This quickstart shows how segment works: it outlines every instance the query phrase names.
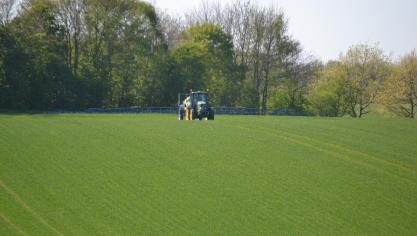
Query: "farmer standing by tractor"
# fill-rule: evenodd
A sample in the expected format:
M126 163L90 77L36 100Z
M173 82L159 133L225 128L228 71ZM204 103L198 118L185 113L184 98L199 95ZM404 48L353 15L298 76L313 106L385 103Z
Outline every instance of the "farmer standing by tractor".
M191 120L191 100L190 96L191 95L187 96L183 103L185 105L187 120Z

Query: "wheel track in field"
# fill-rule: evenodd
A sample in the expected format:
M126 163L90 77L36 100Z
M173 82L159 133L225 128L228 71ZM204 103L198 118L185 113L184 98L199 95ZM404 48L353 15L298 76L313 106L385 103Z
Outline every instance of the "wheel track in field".
M318 140L306 135L302 135L287 131L279 128L280 127L275 126L272 128L278 129L280 133L281 132L294 137L295 138L299 138L307 140L310 142L321 144L325 146L333 147L342 151L345 151L374 160L374 161L383 163L386 165L392 166L398 168L399 168L416 176L417 178L417 172L400 164L383 159L377 157L377 156L361 151L360 151L341 145ZM262 129L265 131L270 131L269 129L265 128ZM366 131L360 130L357 131L364 132ZM346 129L345 126L344 129Z
M9 194L16 200L16 202L20 204L23 208L29 212L40 222L46 226L57 235L64 235L56 229L56 228L51 225L40 215L31 207L15 192L2 181L2 179L0 179L0 186Z
M244 126L233 124L230 126L253 132L254 131L261 133L266 133L280 138L285 139L293 143L299 144L308 148L316 150L323 153L326 153L344 160L348 160L353 163L373 169L377 170L384 173L406 181L414 185L417 185L417 183L414 179L409 176L410 174L414 176L417 174L414 171L401 165L390 162L376 157L366 153L342 146L340 145L327 143L310 137L296 134L281 129L277 130L277 126L270 129L258 126L259 127ZM352 158L348 155L340 153L343 151L362 156L374 162L373 164L363 161L357 160ZM381 168L381 165L396 169L401 169L402 171L407 172L407 177L399 174L395 173L391 170L388 171L386 168ZM321 148L317 145L326 146L330 148L328 149ZM315 142L316 145L310 144ZM337 150L341 152L335 151Z
M26 233L15 224L13 222L0 212L0 218L1 218L7 223L13 227L18 233L22 235L27 236L28 234Z
M367 168L375 170L382 173L405 181L416 186L417 184L414 180L404 176L392 172L394 171L388 171L384 168L362 161L353 159L348 155L327 149L324 149L317 146L313 145L308 142L304 142L296 139L294 137L300 138L306 140L306 139L317 144L331 145L323 141L315 140L313 138L306 136L306 137L288 132L279 130L279 132L286 134L284 135L294 136L291 138L278 134L276 130L272 130L275 132L271 132L271 129L256 127L250 127L235 125L231 125L244 130L251 131L256 131L262 133L265 131L269 134L285 140L287 140L293 143L299 144L305 147L310 148L323 153L326 153L332 156L336 157L341 160L346 160L358 165L363 166ZM389 164L409 170L409 169L391 162L380 159L371 155L341 146L339 147L345 150L355 151L364 156L368 156L372 157L378 161L386 162ZM340 145L333 144L332 145L338 146ZM395 204L395 202L391 202L391 204ZM410 170L413 174L415 173Z

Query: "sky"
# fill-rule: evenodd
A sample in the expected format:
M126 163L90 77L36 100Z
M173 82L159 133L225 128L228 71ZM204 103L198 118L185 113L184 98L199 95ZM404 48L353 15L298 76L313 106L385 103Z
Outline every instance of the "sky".
M377 44L394 60L416 48L417 50L417 0L251 0L261 6L271 6L281 8L289 21L289 32L296 40L300 41L306 53L310 54L324 61L336 59L352 45L360 43ZM157 7L171 14L180 15L200 4L201 0L149 0ZM232 3L236 0L223 0L222 3ZM206 0L210 2L219 2L219 0Z

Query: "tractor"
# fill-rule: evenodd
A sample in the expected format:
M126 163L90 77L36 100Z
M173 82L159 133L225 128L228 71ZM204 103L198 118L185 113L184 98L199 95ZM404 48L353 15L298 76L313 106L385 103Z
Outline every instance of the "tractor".
M197 120L195 119L201 120L205 119L206 120L214 120L214 110L208 100L208 92L196 91L198 92L192 92L185 94L178 93L178 119L181 120Z

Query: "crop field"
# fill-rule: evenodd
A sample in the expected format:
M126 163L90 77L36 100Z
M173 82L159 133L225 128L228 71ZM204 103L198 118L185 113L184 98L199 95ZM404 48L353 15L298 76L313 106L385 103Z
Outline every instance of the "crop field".
M344 235L417 235L417 122L413 120L373 117L362 119L339 118L229 116L217 116L215 121L178 121L174 115L0 115L0 235L280 235L285 234Z

